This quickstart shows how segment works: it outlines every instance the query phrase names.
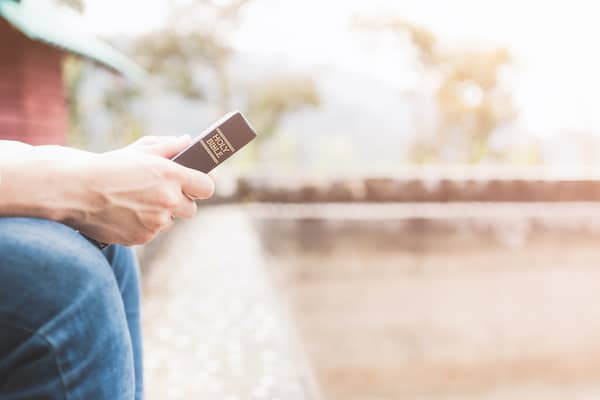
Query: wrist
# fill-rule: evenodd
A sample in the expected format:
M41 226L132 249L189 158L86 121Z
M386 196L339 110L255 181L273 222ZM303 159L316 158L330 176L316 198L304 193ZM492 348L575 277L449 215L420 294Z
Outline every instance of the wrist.
M47 164L50 171L48 179L48 187L52 194L54 201L47 203L46 212L48 218L75 227L79 226L89 219L89 215L93 210L98 202L97 193L94 189L94 178L96 174L98 154L72 149L67 149L58 160L51 157L44 160Z

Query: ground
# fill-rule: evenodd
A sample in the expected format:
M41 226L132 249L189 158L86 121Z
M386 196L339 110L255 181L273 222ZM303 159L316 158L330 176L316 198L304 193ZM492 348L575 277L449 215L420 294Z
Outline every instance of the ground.
M600 393L600 206L580 204L422 205L244 206L207 207L195 220L181 224L167 239L145 278L144 314L148 399L393 400L472 400L597 399Z
M315 390L293 334L288 327L285 311L277 303L265 271L258 239L247 219L239 210L227 208L203 212L188 223L181 222L161 247L165 249L152 260L144 280L143 314L147 396L149 400L186 399L221 400L274 399L287 400L307 400L316 398Z

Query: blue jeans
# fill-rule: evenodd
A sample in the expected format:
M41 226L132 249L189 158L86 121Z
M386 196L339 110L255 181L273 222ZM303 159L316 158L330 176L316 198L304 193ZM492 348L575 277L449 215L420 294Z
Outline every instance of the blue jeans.
M71 228L59 223L42 219L17 217L0 217L0 399L111 399L142 399L142 364L140 314L140 295L138 265L131 248L115 245L101 251Z

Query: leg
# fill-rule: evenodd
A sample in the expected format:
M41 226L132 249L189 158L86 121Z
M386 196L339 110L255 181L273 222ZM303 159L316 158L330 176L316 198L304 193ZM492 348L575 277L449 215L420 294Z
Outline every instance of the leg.
M140 314L140 294L139 265L133 249L123 246L113 245L103 251L114 272L123 301L133 350L135 375L136 393L136 399L141 400L143 397L143 383L142 344Z
M135 385L132 347L122 299L112 269L101 252L71 228L55 222L32 218L0 218L0 398L5 399L133 399Z

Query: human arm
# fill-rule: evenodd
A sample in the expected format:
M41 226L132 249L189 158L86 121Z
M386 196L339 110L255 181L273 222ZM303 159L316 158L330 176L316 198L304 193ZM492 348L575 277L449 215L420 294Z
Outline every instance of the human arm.
M211 196L214 190L214 183L206 174L183 167L168 159L190 144L191 138L146 137L122 149L99 154L58 146L30 146L18 142L0 141L0 216L28 216L50 219L64 223L99 241L108 243L135 244L146 243L172 224L172 216L189 219L196 211L196 205L190 198L204 199Z

